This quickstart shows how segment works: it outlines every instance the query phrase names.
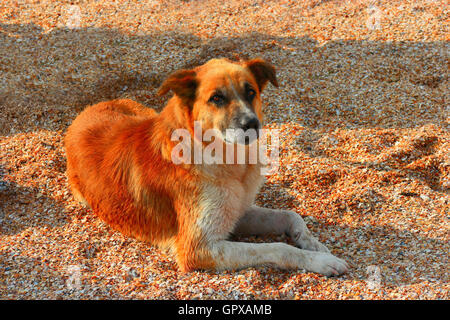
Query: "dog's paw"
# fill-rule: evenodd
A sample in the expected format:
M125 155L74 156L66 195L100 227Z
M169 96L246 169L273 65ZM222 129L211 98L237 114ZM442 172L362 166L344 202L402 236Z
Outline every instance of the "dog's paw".
M299 236L296 238L294 238L295 245L302 249L327 253L330 253L329 249L324 245L318 241L315 237L311 236L305 237Z
M309 271L322 274L326 276L337 276L347 272L350 266L343 260L332 255L328 253L319 252L315 252L311 254L311 260L309 264L305 266L305 269Z
M284 211L285 214L290 217L290 224L287 232L288 234L294 242L296 246L302 249L306 250L322 252L329 253L328 248L321 243L312 235L308 229L306 224L302 218L297 213L290 211Z

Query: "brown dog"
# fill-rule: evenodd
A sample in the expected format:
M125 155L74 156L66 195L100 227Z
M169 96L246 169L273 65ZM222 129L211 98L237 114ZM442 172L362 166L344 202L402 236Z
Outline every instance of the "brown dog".
M253 202L261 184L260 164L174 164L171 156L176 143L170 137L176 129L185 129L194 135L194 121L200 122L203 129L214 129L224 134L222 144L238 144L238 135L228 139L224 131L231 128L259 129L263 118L260 94L268 82L278 86L274 67L263 60L257 59L236 63L225 59L214 59L194 69L175 72L161 86L160 95L172 90L174 95L160 114L130 100L117 100L99 103L84 110L69 127L65 141L67 156L67 174L74 196L91 207L96 215L122 233L172 250L182 271L205 269L233 269L268 264L291 269L299 268L328 275L337 275L347 271L347 263L334 256L310 234L302 218L295 212L254 207ZM243 243L226 240L231 233L245 235L251 234L286 233L291 236L299 248L283 243ZM245 145L252 142L245 140Z

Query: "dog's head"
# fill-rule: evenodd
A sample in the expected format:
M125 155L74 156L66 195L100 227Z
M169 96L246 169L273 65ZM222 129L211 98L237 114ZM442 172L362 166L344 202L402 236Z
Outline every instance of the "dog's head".
M212 59L202 66L189 70L181 70L174 73L166 79L159 90L159 94L164 94L171 90L178 96L183 106L191 115L192 120L201 122L203 130L214 129L218 130L222 135L223 140L229 143L236 143L249 144L258 137L258 129L260 129L263 116L262 110L261 93L269 81L278 88L275 70L271 64L261 59L256 59L239 62L233 62L227 59Z

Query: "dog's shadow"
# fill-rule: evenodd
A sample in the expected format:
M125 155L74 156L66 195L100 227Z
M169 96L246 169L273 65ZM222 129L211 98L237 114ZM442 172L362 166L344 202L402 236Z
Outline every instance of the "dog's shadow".
M0 24L2 60L10 67L3 71L3 81L9 85L0 87L0 105L6 109L0 121L0 134L9 134L11 126L17 131L30 131L44 127L50 130L65 129L78 112L86 106L100 101L123 97L131 98L147 106L160 110L168 98L156 96L157 89L165 77L175 70L199 65L212 58L223 57L234 59L269 55L273 57L272 63L278 67L280 85L285 86L294 80L294 86L289 94L302 106L297 110L289 110L290 118L306 128L314 129L322 122L326 123L338 119L336 123L339 127L364 128L376 127L403 128L430 122L445 123L445 112L439 101L426 101L437 111L429 114L434 118L419 118L414 125L404 120L381 122L385 114L374 114L374 122L351 122L347 116L366 112L366 106L354 105L354 94L351 90L334 88L332 75L351 71L356 67L344 62L329 64L322 53L326 51L330 55L359 54L358 67L363 73L353 73L346 87L351 88L368 76L384 84L394 81L399 85L420 85L426 90L440 90L447 78L443 76L431 79L429 75L436 70L408 70L403 60L416 59L415 55L427 52L444 52L446 48L445 42L431 42L421 43L422 51L418 52L406 43L397 44L372 41L335 40L319 47L317 41L308 37L278 37L257 33L252 33L237 37L218 37L206 41L196 36L179 30L145 35L128 35L112 29L88 27L76 29L56 28L49 32L34 24ZM264 99L267 110L266 121L280 122L279 114L287 114L275 88L268 86ZM438 71L446 67L445 59L439 55L426 57ZM329 90L333 90L332 94L339 94L341 100L349 103L344 106L335 106L328 103ZM182 54L175 59L162 49L167 38L173 39L170 49ZM32 104L43 106L37 113L24 117ZM298 77L290 80L284 71L285 67L296 71ZM314 65L302 64L302 57L314 57ZM408 100L408 93L398 90L399 100ZM384 53L383 60L375 59L374 52ZM398 67L393 70L383 67L387 62ZM318 69L319 74L310 72L314 66L325 66ZM36 52L39 47L38 59L32 59ZM326 85L317 85L319 79L321 83L328 81ZM131 70L130 63L139 68ZM421 97L416 97L418 105Z
M47 196L42 194L37 187L26 187L4 178L4 170L0 165L0 234L7 235L12 235L17 234L30 227L43 228L56 228L64 226L68 221L62 204Z

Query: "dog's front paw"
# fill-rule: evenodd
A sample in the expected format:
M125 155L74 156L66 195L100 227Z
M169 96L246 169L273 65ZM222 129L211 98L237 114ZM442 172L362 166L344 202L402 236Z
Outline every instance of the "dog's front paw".
M348 264L343 260L332 255L328 253L319 252L311 253L311 262L307 265L305 267L306 270L322 274L326 276L337 276L347 272L349 268Z
M300 234L296 236L298 237L294 237L294 241L296 245L297 246L302 249L321 252L328 253L330 253L329 249L324 245L317 240L316 238L311 235L304 235Z
M289 228L287 233L288 233L293 241L294 241L296 246L302 249L323 252L328 253L330 252L326 246L321 243L312 235L308 229L306 224L302 218L297 214L291 211L286 211L289 216L291 220Z

